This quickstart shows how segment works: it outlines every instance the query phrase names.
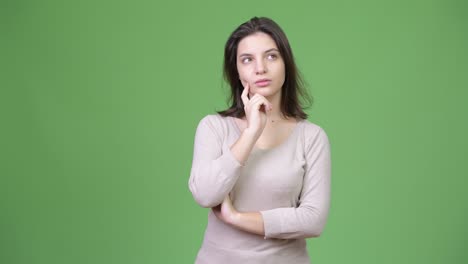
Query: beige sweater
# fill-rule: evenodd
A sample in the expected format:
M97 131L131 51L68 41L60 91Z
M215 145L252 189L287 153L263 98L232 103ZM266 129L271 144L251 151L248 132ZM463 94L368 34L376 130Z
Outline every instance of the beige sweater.
M305 238L319 236L324 228L327 219L330 203L331 171L330 146L327 135L322 128L306 120L301 120L286 140L272 149L260 149L255 146L243 167L235 158L230 150L230 146L239 138L241 132L232 117L223 117L219 115L208 115L201 120L197 128L194 146L194 153L189 183L189 187L197 203L204 207L213 207L221 203L226 195L230 194L235 208L242 212L260 211L264 221L265 237L242 231L221 222L210 209L203 243L197 257L196 263L202 264L209 263L217 264L240 263L311 263L306 248Z

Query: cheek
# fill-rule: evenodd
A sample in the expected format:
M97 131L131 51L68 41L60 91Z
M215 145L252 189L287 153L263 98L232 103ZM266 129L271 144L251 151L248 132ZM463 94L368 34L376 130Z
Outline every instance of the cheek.
M282 65L279 66L281 67L278 67L277 75L281 78L280 79L284 80L285 78L285 69L284 64Z
M249 77L245 68L243 67L239 67L237 68L238 72L239 78L241 81L248 80L248 76Z

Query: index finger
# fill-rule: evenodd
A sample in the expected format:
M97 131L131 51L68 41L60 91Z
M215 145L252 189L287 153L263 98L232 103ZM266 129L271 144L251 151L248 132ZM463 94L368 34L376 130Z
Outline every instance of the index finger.
M244 89L241 95L241 98L244 104L245 107L249 101L249 99L247 95L248 95L249 89L249 84L247 83L244 87Z

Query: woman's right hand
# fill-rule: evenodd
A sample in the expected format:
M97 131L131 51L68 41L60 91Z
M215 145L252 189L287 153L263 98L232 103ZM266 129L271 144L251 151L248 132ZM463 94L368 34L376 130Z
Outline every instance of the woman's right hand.
M263 96L257 93L250 98L248 96L250 89L248 82L244 87L244 89L241 95L241 98L243 102L247 122L247 126L246 131L252 133L257 139L261 135L266 124L268 117L271 112L272 108L272 104Z

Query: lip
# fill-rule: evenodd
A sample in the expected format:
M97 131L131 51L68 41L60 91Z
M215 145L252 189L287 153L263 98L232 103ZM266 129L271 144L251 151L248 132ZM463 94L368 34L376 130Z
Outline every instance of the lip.
M271 82L271 80L269 79L261 79L256 81L255 80L255 84L259 87L263 87L268 86Z

